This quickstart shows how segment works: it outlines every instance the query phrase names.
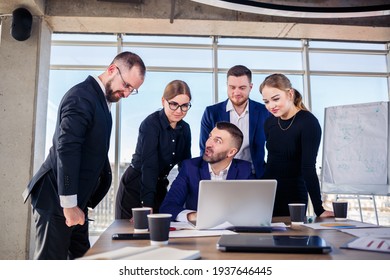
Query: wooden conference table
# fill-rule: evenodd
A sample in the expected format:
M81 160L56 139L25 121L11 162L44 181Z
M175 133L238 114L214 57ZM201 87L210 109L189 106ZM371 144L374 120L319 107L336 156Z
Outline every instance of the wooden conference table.
M306 260L315 259L320 260L343 259L347 260L364 259L390 259L390 254L338 248L343 244L353 239L355 237L335 229L315 230L301 225L298 229L288 228L286 231L269 233L254 233L256 234L271 235L318 235L325 239L332 247L332 252L328 254L290 254L280 253L256 253L222 252L216 249L216 244L220 236L202 237L178 238L170 238L168 246L175 248L187 250L199 250L201 255L202 260L262 260ZM141 247L150 245L150 240L112 240L111 238L113 233L128 233L133 232L133 227L128 220L115 220L102 234L99 238L86 254L86 256L118 249L127 246ZM289 217L278 217L273 219L273 222L283 222L288 226L290 222ZM317 218L315 222L332 222L335 220L330 218L325 219ZM253 233L244 233L247 234L255 234Z

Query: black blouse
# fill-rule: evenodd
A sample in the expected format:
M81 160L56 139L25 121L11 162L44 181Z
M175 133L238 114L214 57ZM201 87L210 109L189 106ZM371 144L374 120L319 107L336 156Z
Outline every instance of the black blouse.
M153 205L156 188L158 179L162 179L167 176L174 166L181 163L184 159L191 158L191 133L189 124L182 120L178 122L174 130L170 125L167 117L163 109L153 113L146 118L140 125L138 139L135 153L132 158L132 163L133 168L141 173L141 177L142 185L140 195L144 205Z
M295 117L288 120L277 120L279 119L271 115L266 121L264 127L266 138L266 145L268 152L268 156L265 171L263 178L270 178L277 179L278 182L274 208L274 216L289 216L288 204L292 202L301 202L308 203L307 192L309 194L313 204L316 215L319 216L324 210L322 204L319 181L316 171L316 160L321 138L321 128L318 121L312 113L308 111L300 110ZM284 129L283 131L280 126Z

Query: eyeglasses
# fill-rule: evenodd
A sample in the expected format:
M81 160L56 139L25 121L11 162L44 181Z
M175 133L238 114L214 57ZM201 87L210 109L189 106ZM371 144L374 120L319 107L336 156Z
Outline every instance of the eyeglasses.
M169 108L174 111L175 111L179 108L180 108L182 112L187 112L191 107L191 103L185 103L181 105L180 105L176 102L170 101L172 102L167 101L168 105L169 103Z
M117 69L121 79L122 79L123 85L124 88L128 90L129 90L130 94L131 95L135 95L139 93L137 89L136 89L131 85L124 80L120 70L117 66L115 66Z

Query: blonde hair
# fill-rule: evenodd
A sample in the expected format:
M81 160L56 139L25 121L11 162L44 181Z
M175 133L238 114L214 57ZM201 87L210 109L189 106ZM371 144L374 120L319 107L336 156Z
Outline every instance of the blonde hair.
M284 75L279 73L275 73L275 74L270 75L267 77L265 79L262 83L259 88L260 93L262 93L263 88L266 86L279 89L280 90L285 91L291 89L293 90L294 94L294 99L293 101L295 106L299 109L303 110L308 111L302 100L302 96L300 92L293 88L291 83L289 79Z

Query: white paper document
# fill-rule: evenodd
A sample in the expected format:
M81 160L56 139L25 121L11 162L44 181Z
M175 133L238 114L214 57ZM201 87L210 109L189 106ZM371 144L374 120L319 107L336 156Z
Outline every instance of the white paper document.
M346 229L342 229L339 231L358 237L367 237L367 236L379 238L386 238L390 239L390 227L380 227L376 228L356 228Z
M375 228L379 227L378 225L366 223L355 221L350 220L346 220L346 221L323 222L304 224L303 226L309 227L313 229L335 229L342 230L340 229L359 228Z
M171 230L169 234L169 238L192 237L203 237L210 236L231 235L238 233L226 229L234 225L228 222L223 223L215 227L205 230L197 230L194 225L188 222L171 222ZM287 229L285 223L271 223L271 227L278 231Z
M92 255L80 258L78 260L125 260L129 259L138 260L179 260L200 259L200 250L186 250L169 247L150 246L142 247L132 247L128 246L123 248L102 253Z
M368 236L366 237L361 237L357 238L350 242L340 247L343 248L362 250L373 251L386 253L390 253L390 239L375 238L373 237Z

